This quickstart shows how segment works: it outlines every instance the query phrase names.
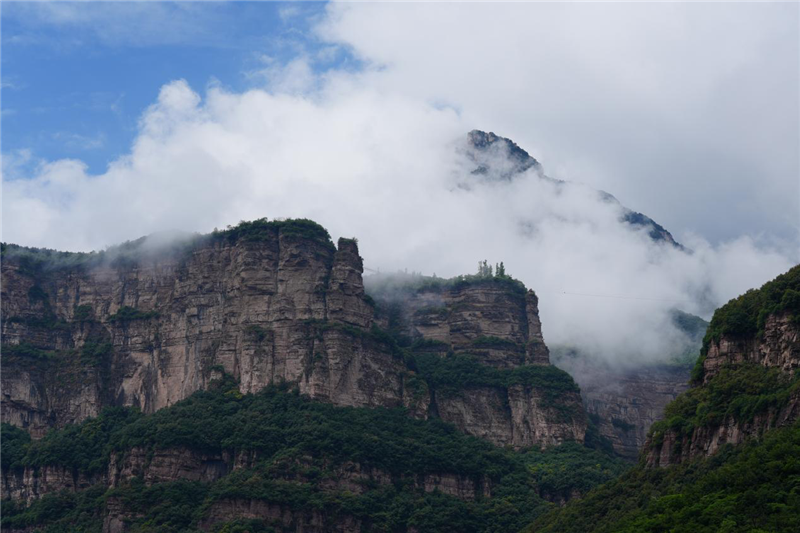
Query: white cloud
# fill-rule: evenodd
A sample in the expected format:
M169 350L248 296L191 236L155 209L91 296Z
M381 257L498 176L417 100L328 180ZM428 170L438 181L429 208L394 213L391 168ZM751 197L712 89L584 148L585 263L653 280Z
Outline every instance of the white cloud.
M554 173L614 192L624 203L646 213L675 231L696 230L715 241L746 233L766 231L795 239L800 231L800 108L798 4L701 3L645 3L415 4L332 4L319 30L326 38L343 44L375 69L365 83L414 95L421 99L458 105L470 126L501 132L529 149ZM707 207L710 199L739 215L734 221Z
M105 144L105 135L101 132L93 136L82 135L70 132L57 132L51 135L53 140L61 144L66 148L70 150L77 151L94 150L102 148Z
M748 112L754 83L740 84L740 71L761 73L760 58L784 29L780 21L692 18L673 5L624 17L620 7L590 8L545 6L541 12L486 7L349 5L332 7L331 19L320 32L349 45L374 67L358 74L339 71L315 74L302 55L287 64L270 63L269 88L236 93L212 85L203 98L184 81L167 83L143 115L130 153L112 163L104 174L92 177L80 161L66 160L17 167L15 179L5 179L3 202L4 241L84 251L165 229L204 231L258 217L308 217L324 224L334 236L358 236L367 266L385 271L402 268L449 276L472 271L477 260L504 261L509 272L539 292L546 341L576 344L608 356L657 356L676 340L666 325L666 311L675 306L706 315L718 304L785 271L800 258L796 241L743 237L710 244L705 238L685 232L682 236L694 254L655 244L645 234L619 224L620 206L599 202L593 189L577 186L559 187L530 173L507 184L475 180L457 148L474 126L512 137L544 164L547 174L569 179L575 175L672 228L670 219L704 233L712 219L740 234L771 227L791 209L791 189L781 171L792 166L782 138L761 158L766 142L754 138L781 126L790 141L794 133L775 109L766 109L763 116ZM741 36L740 44L724 39L693 50L708 25L722 25ZM783 88L770 85L758 94L784 112ZM732 108L744 111L752 131L744 130ZM669 192L650 175L669 181ZM466 180L476 181L468 190L456 185Z
M80 46L99 42L111 46L146 46L185 43L224 45L224 38L230 35L228 29L234 27L231 20L227 18L225 2L213 1L189 1L166 2L160 0L114 1L80 1L34 1L5 3L3 9L3 18L16 20L18 33L8 37L9 41L19 45L34 44L48 44L58 48ZM67 39L63 36L54 37L41 30L54 28L79 30L80 37Z

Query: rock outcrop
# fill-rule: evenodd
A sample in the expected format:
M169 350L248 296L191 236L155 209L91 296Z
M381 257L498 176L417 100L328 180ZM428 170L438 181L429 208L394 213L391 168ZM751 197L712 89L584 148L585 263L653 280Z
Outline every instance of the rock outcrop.
M586 409L589 415L595 422L601 436L609 438L617 454L627 459L635 460L646 441L648 432L653 423L663 418L664 408L681 393L688 389L689 369L664 365L624 370L599 372L595 375L596 381L584 383L578 380Z
M648 467L663 467L682 463L700 457L707 457L713 455L725 444L740 444L751 438L757 438L770 430L791 425L800 417L800 391L796 391L783 407L776 409L771 408L757 414L750 420L738 420L732 416L728 416L720 423L709 426L696 427L688 436L674 431L667 431L658 442L650 441L646 449L646 463Z
M136 478L147 485L183 480L206 483L214 483L234 471L252 469L259 459L248 451L213 453L204 453L184 448L155 449L135 447L125 451L118 451L111 454L107 470L90 475L62 467L53 466L27 467L22 470L3 470L0 497L29 503L47 494L64 490L74 492L99 484L112 488L124 486ZM297 473L305 469L313 471L314 465L311 456L301 460L286 459L286 465L271 467L271 478L294 483L318 483L320 489L329 492L344 491L361 495L370 486L389 486L400 482L426 492L436 491L468 501L483 497L491 497L491 481L485 476L478 478L444 472L404 476L394 476L379 469L350 461L332 468L324 480L311 479Z
M27 429L36 438L50 428L96 416L105 405L136 406L150 413L206 387L217 371L224 371L238 378L242 392L255 392L273 382L294 382L304 394L341 405L364 406L407 406L414 411L427 411L405 395L404 380L408 370L385 343L371 336L372 308L364 299L361 262L355 242L341 239L337 250L323 238L298 235L295 227L278 224L268 225L258 239L206 238L186 251L139 257L134 261L103 261L90 266L67 267L49 263L34 269L25 259L7 253L2 265L3 363L2 386L3 420Z
M483 437L494 443L519 448L584 440L585 420L576 391L555 402L542 402L541 394L529 386L465 388L445 394L430 390L378 326L386 326L385 318L376 318L362 281L363 266L355 239L341 239L335 248L324 229L308 221L255 222L158 251L149 249L146 241L127 245L113 254L65 254L6 247L2 267L3 363L2 384L2 420L25 429L38 439L49 429L95 416L106 406L135 406L149 414L203 389L224 372L236 378L243 393L259 391L271 383L288 382L313 399L344 406L404 406L416 417L438 416L470 434ZM433 342L433 351L472 354L483 365L507 370L530 365L549 366L549 355L542 336L537 296L509 278L500 282L459 283L449 289L410 293L399 310L407 335ZM576 416L564 419L562 407L572 409Z
M532 290L525 291L519 282L477 279L449 284L433 282L422 288L384 292L378 291L372 296L388 310L377 319L385 329L394 327L412 339L439 342L438 346L427 347L445 352L468 353L477 357L481 363L497 368L513 368L528 364L550 365L549 352L544 342L538 311L538 298Z
M527 367L550 367L549 351L544 341L538 310L538 298L532 290L526 290L521 283L508 277L467 276L450 280L435 278L406 278L401 276L377 277L368 278L368 291L377 303L376 321L381 327L407 339L411 352L433 354L443 358L464 355L471 357L481 364L501 372L509 373ZM463 387L431 390L429 409L431 414L453 424L464 432L504 445L510 445L516 448L557 445L567 441L583 442L587 423L577 389L563 392L555 404L534 388L523 384L505 386L469 384Z
M781 394L786 397L765 403L766 407L759 409L745 417L728 414L717 422L693 427L689 433L675 429L669 429L656 436L651 436L646 448L646 464L651 467L666 466L714 454L725 444L739 444L751 438L758 438L769 430L790 425L800 418L800 388L790 386L783 391L765 390L764 394ZM765 317L763 330L757 334L724 334L709 343L702 364L702 379L697 387L705 387L721 378L722 369L734 369L749 365L756 365L780 370L785 376L786 383L790 383L800 367L800 326L789 312L776 312Z
M716 342L711 342L706 356L703 362L703 382L706 383L715 377L723 367L745 363L753 363L768 367L779 368L786 372L793 372L800 367L800 326L794 321L788 313L777 313L766 317L763 334L758 336L748 335L724 335Z

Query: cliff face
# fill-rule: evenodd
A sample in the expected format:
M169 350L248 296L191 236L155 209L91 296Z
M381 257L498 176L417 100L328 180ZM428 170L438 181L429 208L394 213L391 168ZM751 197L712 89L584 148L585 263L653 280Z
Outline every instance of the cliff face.
M598 371L591 376L583 374L584 380L576 375L576 380L580 386L585 408L597 426L600 435L609 439L618 455L631 460L635 460L646 441L648 431L654 422L662 419L665 406L688 388L689 373L688 369L669 366L654 366L650 367L615 371L607 369Z
M741 421L732 416L725 417L721 423L708 426L695 428L690 435L683 435L675 431L667 431L659 442L649 442L646 451L646 463L648 467L662 467L682 463L700 457L706 457L714 454L725 444L740 444L751 438L761 437L765 432L777 428L789 426L800 417L800 394L796 392L791 397L786 405L776 409L771 408L757 414L751 420Z
M430 279L421 289L401 281L399 286L385 287L383 281L368 278L372 288L370 292L377 302L379 311L375 319L381 326L408 340L412 352L438 356L447 361L450 357L469 356L482 365L506 375L527 367L550 367L549 352L543 338L536 294L510 279L479 278L450 281ZM472 383L456 388L432 388L429 406L430 412L467 433L487 439L495 443L521 448L537 445L556 445L568 441L583 442L587 424L577 389L563 392L556 404L544 397L536 388L522 384L502 386Z
M703 382L707 383L716 376L722 367L746 363L753 363L768 367L778 368L785 372L793 372L800 367L800 328L788 313L777 313L766 317L763 335L755 336L726 335L721 337L718 342L710 342L707 355L703 362Z
M376 406L407 405L424 413L426 406L410 405L403 386L407 369L385 344L369 336L373 309L363 298L361 259L354 241L340 240L338 250L323 241L294 235L275 228L259 241L217 239L206 242L182 256L160 256L125 265L104 263L87 268L32 269L11 257L3 261L3 419L40 436L48 429L94 416L106 405L134 405L149 413L173 403L206 386L220 369L238 378L242 392L256 391L279 380L295 383L304 394L341 405Z
M497 368L513 368L528 364L550 365L549 352L544 342L538 311L538 297L531 291L525 291L510 283L477 280L469 282L456 283L451 286L434 285L430 288L396 291L389 294L379 292L374 296L388 311L378 319L386 329L394 327L413 340L437 341L439 345L432 348L443 352L466 353L476 356L481 363Z
M3 420L27 430L37 439L49 429L95 416L106 406L136 406L148 414L185 398L225 372L235 377L242 392L255 392L272 383L290 382L309 397L343 406L405 406L416 417L438 416L470 434L517 448L583 440L585 422L577 393L566 394L555 404L543 402L535 387L468 387L436 395L416 374L386 336L376 332L373 306L365 299L361 261L355 240L340 239L337 248L317 233L301 234L293 224L270 223L253 236L221 233L169 252L138 251L134 259L119 257L65 264L52 260L37 264L20 254L5 254L2 269L3 360L2 389ZM412 336L437 341L449 351L474 354L481 364L500 369L549 364L548 352L542 337L535 294L503 284L473 283L445 291L420 292L400 309ZM566 405L576 416L566 419L558 413Z
M551 446L570 441L583 442L586 430L586 420L581 409L579 393L566 393L557 406L547 402L535 388L518 385L508 387L470 387L460 391L437 391L433 396L431 406L442 420L451 423L464 432L497 443L501 442L517 449L538 445ZM569 415L563 416L563 409L569 410Z
M26 467L22 470L3 471L1 498L30 502L50 493L65 490L75 492L99 484L112 488L124 486L135 479L141 479L146 486L180 480L207 483L218 481L230 473L254 468L258 460L268 459L248 451L213 453L205 453L183 448L151 449L137 447L126 451L116 452L112 454L106 471L90 475L59 466ZM362 494L371 486L389 486L396 482L410 484L413 488L427 492L437 491L467 501L482 497L491 497L491 481L485 477L479 479L447 472L399 477L373 467L353 462L347 462L334 468L320 484L320 489L328 492L345 491L355 494ZM316 481L301 473L314 467L309 456L304 460L285 460L283 465L272 466L272 479L294 483L308 483Z
M730 380L728 373L737 369L752 367L778 370L782 378L768 390L751 392L747 390L739 391L729 399L732 406L734 401L742 401L744 394L762 394L761 405L756 404L748 410L726 414L708 424L696 425L689 432L676 428L670 428L650 437L646 451L646 462L648 466L666 466L713 454L724 444L739 444L750 438L759 437L769 430L790 425L800 417L800 389L796 384L797 369L800 365L800 327L790 313L778 312L765 317L763 333L748 335L724 334L709 343L706 356L702 360L702 383L697 385L699 391L719 386L721 380Z

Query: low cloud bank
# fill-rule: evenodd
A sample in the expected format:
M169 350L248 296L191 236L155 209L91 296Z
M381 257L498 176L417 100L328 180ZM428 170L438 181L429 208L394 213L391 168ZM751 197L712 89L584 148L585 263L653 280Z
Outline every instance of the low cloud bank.
M139 133L129 154L113 162L102 176L89 175L81 161L65 160L5 168L3 199L4 241L69 250L91 250L166 229L207 232L248 218L308 217L326 226L334 236L358 236L366 267L384 272L405 269L447 277L472 272L477 261L504 262L508 272L538 292L546 342L574 346L612 361L651 360L670 354L681 340L670 320L670 309L677 308L708 318L716 306L790 268L798 259L795 248L770 246L746 237L713 246L696 234L676 236L691 252L651 240L647 229L620 223L624 210L588 187L543 178L537 166L508 178L504 151L489 154L502 176L473 172L476 162L468 157L467 133L471 128L457 112L394 93L363 87L353 75L329 75L321 90L308 97L256 90L239 94L212 87L203 98L181 80L164 86L158 99L142 116ZM708 209L721 209L710 197Z

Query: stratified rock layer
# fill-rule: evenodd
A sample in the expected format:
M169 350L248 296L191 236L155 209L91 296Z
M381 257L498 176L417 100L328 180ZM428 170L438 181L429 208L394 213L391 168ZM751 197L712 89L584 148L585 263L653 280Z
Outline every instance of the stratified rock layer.
M549 352L544 342L538 311L538 297L530 290L526 292L510 283L499 282L490 278L483 281L479 280L417 290L395 291L387 298L376 297L386 307L393 306L398 315L391 318L403 333L415 340L439 341L443 350L474 355L484 364L497 368L513 368L528 364L550 365ZM384 327L390 327L388 315L381 322Z
M405 365L385 344L371 336L372 308L364 299L361 261L354 241L341 240L338 251L329 243L275 231L268 238L258 241L215 239L181 256L170 255L126 265L102 264L89 269L63 268L31 272L12 258L3 262L3 342L8 349L3 362L3 420L25 428L37 438L49 429L97 415L104 405L132 405L150 413L204 388L222 370L238 378L242 392L256 392L272 382L295 382L303 394L342 405L365 406L401 406L424 412L427 406L411 405L404 392ZM35 347L41 357L27 356L19 348ZM100 357L86 357L94 350Z
M672 465L696 458L712 455L725 444L739 444L750 438L757 437L770 429L790 425L800 417L800 389L795 387L785 402L758 412L748 419L738 419L730 415L724 417L719 423L694 428L688 435L672 430L666 431L658 441L649 442L645 449L647 465L652 467ZM787 374L795 373L800 366L800 325L787 313L774 313L766 318L763 334L747 336L722 335L717 342L712 340L703 363L703 386L716 377L722 368L729 368L748 363L779 369Z
M566 394L556 402L543 403L537 390L529 386L468 388L438 396L416 377L402 355L374 326L374 308L365 296L362 278L363 266L355 240L340 238L337 249L328 239L298 234L295 227L269 226L251 239L224 234L207 237L177 251L138 254L134 260L118 258L70 267L51 260L35 268L18 256L6 254L2 267L3 360L2 389L2 420L26 429L37 439L49 429L96 416L104 406L135 406L148 414L187 397L225 372L235 377L243 393L259 391L271 383L290 382L311 398L344 406L404 406L416 417L438 416L470 434L518 448L583 440L586 424L577 393ZM535 294L506 284L474 283L450 291L417 295L406 308L417 337L439 340L454 351L475 354L483 364L502 369L550 364L542 336ZM562 417L564 407L578 414L573 418Z

